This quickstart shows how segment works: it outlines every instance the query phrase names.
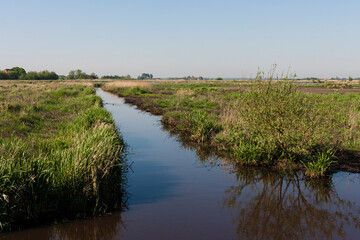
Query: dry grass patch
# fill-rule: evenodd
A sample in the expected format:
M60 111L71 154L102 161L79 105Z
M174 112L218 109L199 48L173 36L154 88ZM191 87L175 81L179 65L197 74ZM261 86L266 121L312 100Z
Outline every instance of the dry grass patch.
M139 87L150 87L151 85L150 83L142 81L135 81L131 80L133 81L116 81L104 84L104 86L103 86L105 89L110 88L115 88L113 87L122 88Z
M176 94L176 95L183 96L189 95L190 96L196 93L192 90L190 89L181 89L177 91Z

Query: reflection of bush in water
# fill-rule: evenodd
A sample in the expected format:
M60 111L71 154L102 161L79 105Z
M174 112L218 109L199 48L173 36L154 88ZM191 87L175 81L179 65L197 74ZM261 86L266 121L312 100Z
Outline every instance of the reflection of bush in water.
M360 208L354 203L340 199L335 190L332 186L331 179L327 181L304 181L297 175L288 175L280 176L274 172L255 170L252 168L242 168L237 172L238 186L233 186L226 190L224 199L223 206L238 211L234 218L234 223L238 226L236 230L239 238L260 239L319 239L348 238L344 229L345 225L355 224L356 229L360 230Z
M125 227L120 214L113 214L113 215L95 219L91 220L76 222L70 224L57 226L52 227L49 231L47 239L66 239L70 240L83 239L97 239L101 240L112 239L116 239L116 237Z
M209 159L210 159L214 158L214 155L213 148L207 144L201 143L195 143L191 141L190 142L189 136L180 134L175 132L176 131L171 131L171 129L166 127L167 126L162 125L163 130L169 131L169 135L176 138L181 146L185 149L188 149L196 152L197 157L199 158L200 162L207 165L209 163Z

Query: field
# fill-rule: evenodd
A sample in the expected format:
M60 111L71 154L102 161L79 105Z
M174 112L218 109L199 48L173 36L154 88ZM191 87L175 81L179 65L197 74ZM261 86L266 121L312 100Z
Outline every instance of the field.
M351 88L347 85L337 83L309 86L298 85L291 81L280 81L264 80L260 77L255 81L203 81L193 82L179 81L154 83L146 85L127 87L122 83L104 84L102 88L125 98L126 102L133 104L144 110L159 115L163 115L162 121L165 128L179 135L186 141L208 149L238 165L248 165L272 168L283 170L303 170L307 176L315 178L327 176L331 171L338 170L359 172L360 130L360 89Z
M31 81L0 81L0 224L0 230L15 230L28 225L35 225L42 222L61 221L72 218L97 215L115 209L122 208L124 157L123 149L124 144L114 124L110 114L103 108L101 99L95 95L95 90L91 82Z

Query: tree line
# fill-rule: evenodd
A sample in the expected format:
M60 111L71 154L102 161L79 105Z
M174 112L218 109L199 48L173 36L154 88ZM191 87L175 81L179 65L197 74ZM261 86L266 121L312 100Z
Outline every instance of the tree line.
M40 72L32 71L26 72L24 68L18 67L13 67L12 69L8 69L1 71L0 72L0 79L21 80L55 80L59 79L59 77L55 72L51 72L47 70L41 71Z
M88 74L79 69L70 71L67 76L63 75L59 75L52 71L45 70L40 72L32 71L26 72L25 68L19 67L15 67L8 69L0 70L0 80L48 80L67 79L71 80L84 79L99 79L99 76L94 73ZM100 78L105 79L112 79L131 80L135 79L128 75L121 76L117 75L105 75ZM153 75L148 73L144 73L137 78L139 79L153 79Z
M76 79L98 79L98 76L94 73L88 74L79 69L75 70L71 70L66 78L71 80Z
M153 75L151 74L146 73L142 73L142 75L138 76L139 81L140 80L149 79L153 79Z
M132 80L133 78L129 75L124 76L112 75L105 75L100 78L105 79L115 79L128 80Z

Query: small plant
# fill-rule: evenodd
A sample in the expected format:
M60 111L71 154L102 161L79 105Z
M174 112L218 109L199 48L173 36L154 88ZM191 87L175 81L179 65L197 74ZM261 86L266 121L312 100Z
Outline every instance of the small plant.
M313 178L318 178L323 177L331 170L331 166L337 161L333 161L332 158L334 157L335 151L334 149L329 149L326 151L319 152L311 159L305 162L302 162L306 170L305 174L310 177Z
M137 95L142 95L147 93L148 92L144 89L139 87L133 87L135 88L130 88L126 89L123 93L124 96Z

